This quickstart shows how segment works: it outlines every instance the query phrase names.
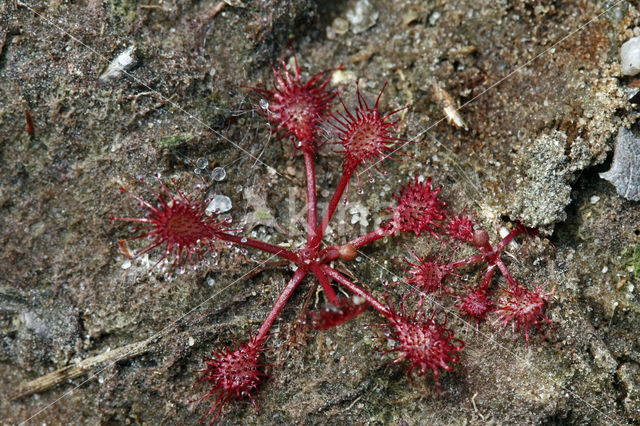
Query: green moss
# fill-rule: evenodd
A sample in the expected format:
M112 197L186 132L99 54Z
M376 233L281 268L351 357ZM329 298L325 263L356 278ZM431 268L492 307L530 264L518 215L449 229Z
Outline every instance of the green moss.
M640 244L638 244L634 247L629 247L624 249L622 253L623 264L623 268L630 271L633 275L633 279L637 281L640 279Z
M267 211L257 211L256 214L257 218L262 220L271 219L272 217L271 213Z
M125 23L129 24L135 21L137 17L137 7L135 3L127 0L114 0L108 3L109 11L112 16L116 16Z
M182 145L193 137L193 135L188 133L183 134L179 134L160 138L157 142L158 146L162 149L173 149L178 147Z

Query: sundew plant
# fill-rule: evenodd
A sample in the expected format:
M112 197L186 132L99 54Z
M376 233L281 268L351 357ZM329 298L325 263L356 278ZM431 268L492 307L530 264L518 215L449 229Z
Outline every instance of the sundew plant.
M418 176L395 195L397 204L389 210L389 218L373 231L334 245L324 243L326 231L352 177L362 165L371 177L368 162L384 176L388 174L381 162L412 142L392 135L399 121L393 117L403 109L381 114L379 107L382 90L373 105L369 105L358 88L356 92L357 106L351 112L339 95L327 89L331 73L320 72L303 83L297 60L294 55L294 71L288 71L283 57L281 70L274 68L274 90L252 88L264 97L260 103L268 120L277 125L276 131L288 136L301 155L305 168L307 199L306 242L295 251L245 236L242 229L232 229L233 220L217 218L220 209L214 199L205 203L177 189L175 196L161 181L158 191L150 190L156 200L146 201L137 195L129 193L147 213L142 217L110 217L115 221L130 222L141 225L141 233L118 243L126 257L135 258L151 253L158 248L162 254L153 267L160 265L169 274L190 264L208 264L207 258L220 242L243 246L273 255L294 264L294 272L255 335L250 335L247 343L217 347L207 362L200 381L210 382L211 388L202 399L213 396L214 402L208 414L217 420L225 403L233 398L248 398L258 408L254 395L266 373L265 368L276 365L261 362L274 323L295 291L309 274L315 277L324 294L326 305L319 310L303 311L299 326L324 330L337 326L357 316L370 306L389 322L377 324L391 331L386 337L396 344L382 353L398 353L392 364L407 361L409 378L414 369L419 377L432 370L438 392L440 369L451 372L465 343L448 328L446 318L440 322L436 318L437 308L424 309L424 300L429 293L441 298L446 295L457 299L461 315L470 317L478 325L494 313L498 327L510 325L513 331L522 332L528 343L530 327L539 328L542 322L551 323L543 313L546 304L552 293L543 291L541 285L531 290L515 280L503 260L503 252L518 234L536 235L537 231L518 224L497 244L491 245L489 234L468 215L451 212L440 198L441 188L433 186L431 176L422 183ZM404 282L418 299L416 308L407 313L408 300L393 302L392 291L385 291L381 301L336 268L335 261L354 262L359 250L375 241L405 233L428 236L451 248L451 258L463 242L476 247L477 253L457 260L444 260L440 254L422 258L412 251L416 264L405 259L407 276ZM319 220L315 165L321 131L330 125L343 160L342 174L323 214ZM454 290L455 271L477 263L487 264L481 283ZM492 300L492 279L497 270L509 285L498 300ZM150 240L146 248L130 253L126 242L145 238ZM342 112L331 112L333 99L340 99ZM347 297L338 296L334 286L347 290Z

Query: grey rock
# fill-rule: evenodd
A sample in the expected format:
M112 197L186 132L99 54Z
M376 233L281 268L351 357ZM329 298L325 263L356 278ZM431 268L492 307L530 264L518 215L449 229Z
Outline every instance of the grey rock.
M614 185L619 195L627 199L636 201L640 200L640 140L628 129L621 127L618 133L612 165L609 171L600 173L600 177L608 181Z
M569 184L573 180L573 175L565 149L567 138L566 133L555 131L550 134L546 134L539 137L529 146L525 150L525 157L528 162L522 184L515 196L511 206L510 215L521 220L530 226L537 227L550 225L566 218L565 208L570 202L571 188Z

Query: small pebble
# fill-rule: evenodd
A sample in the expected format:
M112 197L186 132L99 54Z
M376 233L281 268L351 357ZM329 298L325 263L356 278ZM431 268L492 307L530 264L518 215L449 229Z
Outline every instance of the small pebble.
M218 194L214 196L214 197L209 204L206 209L206 214L217 213L224 213L232 209L232 203L231 199L227 196Z
M411 10L404 14L401 18L401 20L403 27L405 27L411 24L419 19L419 14L415 11Z
M435 25L439 19L441 15L440 12L436 11L434 11L430 16L428 20L430 25Z
M359 0L355 3L354 7L346 12L346 18L350 24L351 30L354 34L359 34L374 26L379 16L379 14L374 8L368 0Z
M622 74L632 76L638 74L640 71L640 37L633 37L622 45L620 50Z
M121 53L111 62L106 70L99 78L100 81L105 82L118 79L126 71L127 71L137 64L136 47L131 44L125 51Z
M349 23L346 19L339 17L334 20L332 24L332 28L336 35L343 35L347 33L349 29Z
M499 229L499 232L500 236L503 240L510 232L509 229L503 226Z

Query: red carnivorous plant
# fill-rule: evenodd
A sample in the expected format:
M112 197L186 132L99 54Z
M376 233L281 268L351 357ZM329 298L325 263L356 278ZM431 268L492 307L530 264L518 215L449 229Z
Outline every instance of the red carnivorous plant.
M497 312L501 326L510 323L528 339L530 326L540 327L541 321L549 322L542 312L551 295L538 288L532 292L513 279L501 255L507 245L519 234L530 234L531 230L519 224L499 244L491 245L488 234L475 223L473 216L452 214L440 196L441 187L434 185L432 178L422 179L417 176L395 196L396 204L388 213L389 219L373 231L341 244L325 242L327 229L354 173L362 166L376 166L409 142L394 136L400 119L392 119L402 108L386 113L380 113L382 88L374 104L370 106L357 86L355 110L350 110L336 92L328 88L331 72L320 72L304 83L297 60L293 74L286 68L284 57L280 69L274 68L274 89L252 89L265 98L265 117L293 139L295 147L302 151L306 173L307 217L306 241L301 248L294 250L240 235L240 231L206 211L207 202L200 202L180 191L174 196L160 180L160 191L153 191L155 204L130 194L147 213L143 218L111 217L112 220L134 222L144 228L143 233L130 239L151 238L149 245L131 256L137 256L163 247L161 259L172 260L172 267L194 263L207 256L218 242L230 243L269 253L292 263L295 271L258 330L250 335L247 343L218 347L206 361L200 380L211 386L203 398L214 396L214 402L205 417L212 417L212 423L219 417L225 404L233 398L249 398L257 409L254 392L266 376L262 359L270 329L293 293L307 276L313 276L321 286L328 303L325 309L308 313L306 322L313 328L322 330L344 323L371 307L388 322L381 325L393 331L388 336L396 345L388 351L397 357L390 363L409 362L409 371L421 376L430 370L434 374L436 389L440 388L440 370L451 372L464 345L444 323L438 321L434 312L427 313L424 299L430 291L441 297L455 297L460 313L480 323L492 312ZM421 257L411 251L415 260L409 261L404 282L419 299L412 303L405 296L396 310L388 288L382 301L334 267L334 260L351 261L363 247L383 238L401 235L434 237L441 245L453 248L452 253L462 244L470 244L479 252L463 259L445 261L443 256L431 255ZM332 128L343 155L342 174L322 218L318 222L318 207L315 166L319 144L317 140L321 124L324 129ZM481 285L462 295L453 289L452 282L461 276L453 272L474 264L487 264ZM509 286L498 303L490 300L492 278L497 269L501 272ZM337 297L336 286L351 294L351 298ZM337 97L342 108L341 112L332 111Z

